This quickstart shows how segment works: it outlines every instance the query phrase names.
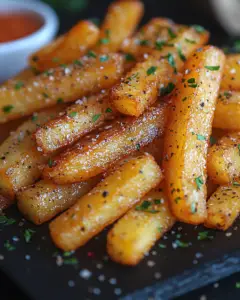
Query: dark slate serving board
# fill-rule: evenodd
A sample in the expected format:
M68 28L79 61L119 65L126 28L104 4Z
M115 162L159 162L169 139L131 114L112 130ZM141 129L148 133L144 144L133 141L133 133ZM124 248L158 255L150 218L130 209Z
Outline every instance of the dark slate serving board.
M150 252L148 256L136 267L125 267L114 263L109 260L106 253L106 231L70 256L78 259L78 265L61 265L61 259L63 255L52 243L49 237L47 224L37 227L26 221L22 220L20 215L15 208L11 208L6 213L8 217L12 217L18 221L14 224L4 227L0 234L0 268L8 275L33 299L41 300L66 299L116 299L120 298L128 300L133 299L146 299L153 296L157 299L167 299L184 294L189 291L217 280L240 270L240 256L239 221L229 231L224 233L208 230L208 236L212 239L198 240L199 233L207 230L204 228L178 223ZM26 243L24 236L24 230L30 228L35 230L30 243ZM9 251L3 246L7 239L15 246L15 250ZM180 245L184 246L189 245L185 248L176 247L176 240L181 241ZM69 257L65 257L66 262L69 262ZM60 255L56 256L56 250Z

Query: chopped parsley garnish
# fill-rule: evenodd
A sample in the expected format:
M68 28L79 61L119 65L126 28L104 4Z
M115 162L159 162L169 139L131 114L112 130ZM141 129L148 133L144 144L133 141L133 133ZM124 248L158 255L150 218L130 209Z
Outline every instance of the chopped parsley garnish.
M185 41L191 44L196 44L196 41L194 40L190 40L192 39L185 38Z
M3 107L2 110L4 113L10 113L11 111L14 107L13 105L7 105Z
M57 100L57 104L60 104L64 102L62 98L58 98Z
M66 257L63 261L64 264L67 265L74 265L78 264L78 259L74 257L68 257L67 259Z
M107 55L101 55L99 59L101 62L106 62L109 58L109 56Z
M188 87L196 88L198 86L196 82L195 83L195 78L191 78L187 80L188 83Z
M235 287L238 289L240 289L240 282L236 282Z
M73 64L79 66L81 66L82 68L83 64L79 59L78 61L77 59L73 61Z
M232 96L232 93L228 91L225 91L223 95L228 99Z
M72 118L76 117L77 116L77 112L75 111L72 112L67 115Z
M148 68L147 73L148 76L154 74L157 69L157 67L155 66L150 66L152 67Z
M194 201L191 205L191 213L194 213L192 214L196 213L197 209L196 211L196 204Z
M37 114L33 114L31 118L31 119L33 122L37 121L38 117Z
M108 29L106 30L105 31L105 35L106 37L99 40L99 43L102 44L108 44L110 41L110 30Z
M47 70L42 73L46 75L46 76L50 76L52 73L52 71Z
M171 82L170 81L166 87L161 87L160 90L160 96L165 96L169 94L174 90L175 86L175 84Z
M213 236L209 236L209 231L201 231L203 232L199 232L198 235L197 239L200 240L207 240L205 239L212 240L213 238Z
M97 56L94 52L90 50L91 51L88 51L87 55L90 57L96 58Z
M168 28L168 33L170 38L172 39L178 37L176 35L171 28Z
M172 68L173 68L175 73L177 72L175 61L173 55L170 53L169 52L167 56L168 62Z
M54 160L53 162L52 158L49 158L48 163L48 165L51 169L54 165Z
M162 203L162 200L160 199L154 199L153 202L154 204L158 205Z
M107 113L111 113L112 111L112 109L108 107L105 111Z
M149 41L147 40L139 40L139 45L143 46L147 46L149 43Z
M182 51L181 47L180 46L177 48L178 54L181 60L185 62L186 60L186 58Z
M4 243L4 247L9 251L13 251L17 248L8 241L10 240L6 240Z
M167 45L166 44L166 42L164 41L156 41L155 44L155 49L160 50L162 50L163 46Z
M42 93L43 97L48 98L50 96L46 93L44 92Z
M192 26L195 30L195 31L199 33L203 33L205 31L204 27L203 27L199 25L194 25Z
M137 73L132 74L131 76L126 79L129 80L129 81L138 77L139 75L138 71Z
M233 182L233 186L240 186L240 183L238 182Z
M195 182L197 186L197 190L200 190L201 186L205 183L204 182L202 178L202 176L198 176L200 177L195 178Z
M24 85L25 84L21 81L19 81L15 84L14 89L17 90L21 89Z
M178 247L183 248L185 248L189 247L189 243L178 240L176 240L175 243Z
M141 147L140 148L140 144L137 144L136 147L137 151L139 151Z
M66 251L63 253L63 257L69 257L74 253L71 251Z
M213 145L217 142L216 138L212 136L210 138L210 144Z
M211 71L218 71L220 68L220 66L205 66L205 68Z
M92 117L92 121L95 122L100 118L101 114L97 114Z
M201 141L206 140L206 137L200 134L196 134L197 138L197 140Z
M52 61L57 63L58 62L61 60L57 57L54 57L52 60Z
M136 60L135 56L130 53L125 54L125 57L126 61L135 61Z
M30 229L26 229L24 232L24 234L25 242L28 243L31 241L32 237L32 235L36 232L34 230Z
M148 212L150 213L154 213L152 214L159 212L159 211L154 209L150 209L150 206L153 204L149 201L145 200L146 201L143 201L140 205L136 206L135 210L140 211Z
M166 247L166 245L161 243L159 245L158 243L159 248L165 249Z
M240 144L238 144L237 146L238 148L239 154L240 156Z
M12 218L9 218L3 215L1 215L0 218L0 224L7 225L11 225L17 222L16 221L16 220Z

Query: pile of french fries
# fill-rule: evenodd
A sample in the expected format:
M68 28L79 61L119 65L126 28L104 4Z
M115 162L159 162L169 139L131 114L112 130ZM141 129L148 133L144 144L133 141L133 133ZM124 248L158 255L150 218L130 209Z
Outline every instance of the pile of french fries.
M0 124L22 117L31 116L0 145L0 208L4 209L16 201L20 211L27 219L39 225L50 220L50 234L56 246L66 251L74 250L83 245L107 226L113 224L107 236L107 251L113 261L128 265L136 265L157 241L178 221L224 230L228 229L240 213L240 54L225 55L220 49L207 44L210 34L200 25L188 26L180 25L163 18L154 18L140 29L136 29L145 9L139 0L114 1L110 6L100 29L90 21L81 21L67 33L31 56L29 60L29 68L0 86ZM212 138L215 134L219 140L212 145ZM216 133L221 128L221 134Z

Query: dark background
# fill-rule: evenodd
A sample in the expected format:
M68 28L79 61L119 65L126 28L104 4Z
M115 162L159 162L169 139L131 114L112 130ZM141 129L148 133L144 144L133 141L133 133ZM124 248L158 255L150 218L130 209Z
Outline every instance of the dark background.
M219 24L208 0L145 0L145 14L142 23L147 22L151 17L162 16L173 19L176 23L191 24L200 24L207 28L211 33L211 43L221 46L227 45L231 45L236 38L230 37ZM88 18L99 18L103 20L108 4L113 1L107 0L44 0L55 8L60 18L60 33L63 33L73 26L79 19ZM240 299L240 289L235 288L236 282L240 282L240 274L236 274L218 282L219 286L217 288L212 285L195 291L179 298L182 300L199 299L204 300L203 295L212 300L227 299ZM4 274L0 273L0 300L12 300L16 299L21 300L29 300Z

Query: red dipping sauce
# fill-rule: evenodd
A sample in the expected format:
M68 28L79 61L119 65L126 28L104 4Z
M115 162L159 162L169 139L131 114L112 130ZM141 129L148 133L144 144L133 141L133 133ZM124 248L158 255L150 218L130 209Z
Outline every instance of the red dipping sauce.
M42 21L41 17L36 14L27 12L14 12L8 13L0 12L0 43L8 42L16 40L27 36L35 32L40 29L43 24L43 19Z

